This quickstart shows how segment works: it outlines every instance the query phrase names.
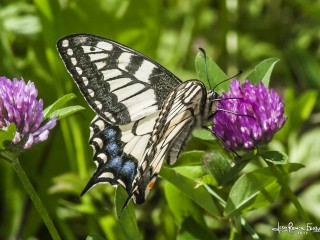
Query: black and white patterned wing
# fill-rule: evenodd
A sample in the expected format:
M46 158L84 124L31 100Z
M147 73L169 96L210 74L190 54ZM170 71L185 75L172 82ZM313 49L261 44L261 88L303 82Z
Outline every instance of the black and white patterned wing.
M140 203L144 202L149 192L153 186L157 176L162 166L164 160L166 160L168 164L174 164L178 157L191 132L195 126L202 126L207 122L208 112L207 92L204 85L199 81L186 81L177 87L168 97L164 103L163 107L157 119L145 154L138 168L138 174L134 180L131 192L127 201L132 197L135 203Z
M123 125L133 122L149 115L160 109L160 106L172 90L182 82L179 79L159 64L146 56L125 46L111 40L96 36L87 34L77 34L64 37L58 41L57 46L58 51L68 71L74 79L85 98L91 107L97 114L108 122L115 125Z
M95 172L81 194L82 195L97 184L108 183L115 185L121 184L129 194L132 189L133 181L135 179L138 172L138 167L142 159L154 127L154 124L159 115L159 111L127 125L112 125L97 115L90 124L90 138L89 142L93 149L94 154L93 158L97 168Z

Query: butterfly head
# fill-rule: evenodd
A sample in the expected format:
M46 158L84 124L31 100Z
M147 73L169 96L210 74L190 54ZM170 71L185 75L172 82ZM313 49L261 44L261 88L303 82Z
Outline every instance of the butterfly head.
M219 98L220 96L220 94L213 89L210 89L207 93L207 99L211 102L212 102Z
M206 105L208 109L205 111L210 112L212 110L213 104L216 100L220 98L220 94L217 92L213 90L215 89L210 89L209 91L208 89L207 96L207 105Z

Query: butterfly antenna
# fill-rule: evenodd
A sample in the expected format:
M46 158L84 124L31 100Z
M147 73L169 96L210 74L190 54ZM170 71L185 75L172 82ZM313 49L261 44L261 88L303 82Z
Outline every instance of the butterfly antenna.
M203 48L199 48L199 49L203 54L204 55L205 69L206 78L209 85L210 89L212 89L211 86L209 79L207 67L207 60L206 62L207 58L206 53L204 49Z
M233 76L222 81L218 83L212 88L213 90L221 84L230 80L242 74L242 70L239 70L239 72Z

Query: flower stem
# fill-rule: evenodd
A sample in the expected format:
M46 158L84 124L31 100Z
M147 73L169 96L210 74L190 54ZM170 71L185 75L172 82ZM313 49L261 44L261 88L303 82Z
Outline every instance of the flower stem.
M25 189L29 195L34 204L36 208L36 209L43 220L53 239L55 240L59 240L61 239L54 225L45 208L35 190L31 184L28 178L20 164L17 157L16 159L15 159L15 160L11 162L11 164L13 168L19 177Z
M251 227L246 221L244 218L240 217L240 222L241 224L244 228L250 235L253 240L260 240L260 238L259 236ZM204 186L210 194L214 196L218 201L221 206L225 208L226 206L226 201L222 198L207 185L205 183ZM235 238L235 233L233 228L232 227L230 235L229 240L231 240Z
M304 210L299 201L291 189L288 185L286 179L283 177L286 175L281 172L282 167L281 165L279 171L276 166L270 162L269 161L265 161L267 164L271 172L277 179L283 190L289 198L297 210L297 211L301 218L305 223L311 223L311 221L309 217L305 211ZM313 235L312 234L308 234L307 237L309 239L315 239Z

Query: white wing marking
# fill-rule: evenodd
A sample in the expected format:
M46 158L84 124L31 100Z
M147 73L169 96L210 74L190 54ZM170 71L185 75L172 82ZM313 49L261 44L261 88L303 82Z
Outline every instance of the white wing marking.
M94 97L94 91L92 89L88 89L88 92L91 97Z
M137 159L141 159L144 153L144 151L150 138L150 135L147 134L143 136L135 136L125 145L124 150L127 154L131 154L133 156Z
M117 182L125 188L126 188L126 184L120 179L117 179Z
M97 44L97 48L99 48L107 51L111 51L113 49L113 45L104 41L99 42Z
M121 102L126 99L130 99L130 96L136 95L139 91L143 90L145 88L143 84L137 83L130 85L123 88L117 90L113 92L113 93L117 95L118 101ZM135 101L138 101L135 99L140 97L140 93L138 96L135 96L134 100L133 99L129 100L129 103ZM123 103L126 105L124 102Z
M163 145L166 145L172 141L177 135L184 126L189 120L188 118L185 119L181 121L181 119L179 123L172 126L170 127L172 128L168 129L169 134L166 137L165 142L164 140Z
M67 53L70 57L71 56L73 55L73 51L70 47L67 51Z
M102 142L101 138L94 138L92 141L96 143L100 148L100 150L103 146L103 140Z
M138 80L143 81L147 83L150 83L149 79L152 72L156 67L154 64L148 61L144 60L139 68L135 73L134 75Z
M139 121L139 123L135 131L139 135L143 135L149 133L153 131L154 123L154 121L150 121L149 119L156 119L159 115L160 110L156 112L146 118L146 120Z
M104 122L100 119L101 120L96 121L95 123L96 127L97 125L99 129L101 132L104 128L105 130L105 126L106 127ZM97 115L96 119L98 117Z
M74 66L77 65L77 61L76 58L71 58L71 62Z
M108 82L110 85L110 91L112 92L126 85L131 82L131 79L127 78L123 78L119 79L109 80Z
M97 108L100 109L102 109L102 105L100 101L94 101L94 103L95 103Z
M123 127L128 125L122 125L124 126L119 126L122 132L121 142L122 141L126 143L128 143L134 136L134 135L131 130L132 129L124 130L124 128Z
M82 77L84 85L87 86L89 82L90 81L86 78L88 77Z
M104 80L108 80L108 79L117 77L122 75L122 72L118 69L110 69L106 70L100 72L103 74L104 78ZM115 79L120 81L123 79Z
M154 90L150 89L147 90L142 92L137 95L134 95L134 97L129 97L129 98L122 101L121 103L125 105L130 115L131 119L140 119L144 116L146 116L155 112L158 110L157 101L154 96ZM116 95L121 98L119 99L124 98L124 95L120 96ZM117 91L116 91L114 92L121 93ZM129 89L129 85L127 88ZM128 97L128 92L127 95ZM145 100L148 99L147 101Z
M106 59L108 56L108 54L104 53L92 53L94 54L89 54L90 60L93 61L101 60L102 59Z
M129 124L120 127L122 134L121 141L125 142L124 151L128 154L130 154L136 158L140 163L142 160L143 155L145 152L145 150L150 138L151 132L153 131L153 127L157 118L158 118L160 110L138 121L137 124L133 122ZM136 125L135 129L134 125Z
M64 47L68 47L69 45L69 41L67 40L63 40L62 43L63 48Z
M110 172L105 172L101 174L98 178L108 178L113 179L114 178L114 174Z
M100 153L100 155L99 153L97 157L103 160L104 163L106 163L108 159L107 158L106 154L104 153Z
M82 71L83 72L81 68L77 67L75 67L75 68L79 75L82 75Z
M106 66L106 62L100 61L101 62L96 62L94 63L96 66L98 70Z
M127 60L130 60L133 55L134 54L127 53L129 52L125 52L121 54L118 59L118 68L124 70L125 72L128 65L129 65L130 61Z

